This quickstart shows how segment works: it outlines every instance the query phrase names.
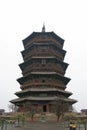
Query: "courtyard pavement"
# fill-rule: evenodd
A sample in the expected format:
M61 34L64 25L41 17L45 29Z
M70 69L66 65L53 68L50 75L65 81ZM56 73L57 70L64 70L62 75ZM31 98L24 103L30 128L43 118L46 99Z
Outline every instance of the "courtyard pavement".
M38 121L40 122L29 122L23 125L20 124L20 126L16 125L18 124L14 125L9 124L5 126L2 128L0 126L0 130L69 130L69 127L65 126L63 125L65 124L60 124L56 122L42 122ZM85 128L83 127L79 128L76 128L76 130L85 130Z
M23 125L25 126L19 126L9 125L3 128L3 130L69 130L69 128L64 128L66 127L62 126L55 122L28 122L30 123ZM2 130L1 128L0 130Z

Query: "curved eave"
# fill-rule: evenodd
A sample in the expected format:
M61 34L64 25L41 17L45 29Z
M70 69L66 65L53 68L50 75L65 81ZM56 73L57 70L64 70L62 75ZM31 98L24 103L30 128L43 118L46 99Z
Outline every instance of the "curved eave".
M64 42L64 39L63 39L56 34L52 31L53 32L34 32L28 36L28 37L23 40L22 40L24 45L25 45L33 38L37 36L47 36L52 37L56 40L59 41L63 46Z
M31 72L30 74L24 77L18 78L17 80L21 85L30 78L31 80L31 75L35 75L34 76L38 75L45 76L49 75L50 77L50 75L54 76L58 76L60 80L64 80L63 81L66 86L71 79L67 77L64 77L55 72Z
M10 101L10 102L15 104L15 103L27 101L29 100L30 102L30 100L33 101L44 101L42 100L48 101L52 100L52 101L56 99L56 97L27 97L23 98L18 98Z
M21 51L22 56L24 57L26 53L26 51L29 51L30 47L39 45L36 43L37 44L33 43L28 47L29 48L22 50L24 51ZM64 57L66 53L66 51L67 50L61 49L57 46L56 46L59 52L61 52ZM53 45L55 44L50 44ZM42 44L41 43L41 45L42 45Z
M23 90L27 88L29 88L33 86L37 86L35 87L41 86L45 86L53 88L51 87L55 86L53 87L59 87L61 90L63 88L64 91L66 88L66 86L64 85L59 84L55 83L56 84L52 83L54 84L50 83L40 83L34 82L36 83L29 83L25 85L21 85L20 87L22 91Z
M56 33L52 32L51 31L51 35L62 44L64 44L64 42L65 40L58 36Z
M55 72L31 72L32 75L45 75L46 76L47 75L58 76L59 79L64 81L64 83L66 86L71 79L67 77L65 77Z
M30 88L32 89L28 89L17 92L14 94L20 97L20 95L21 95L32 92L57 92L62 93L66 95L67 95L67 97L71 96L73 94L70 92L59 89L53 88L49 89L49 88L40 89Z
M26 65L25 61L24 63L19 64L20 69L23 70L25 67L25 63Z
M67 63L63 63L62 65L65 71L66 71L67 67L68 69L69 64Z
M66 98L61 98L56 96L52 97L35 97L29 96L31 97L18 98L10 101L10 102L15 104L19 102L20 104L20 102L29 101L27 100L32 101L58 101L59 100L67 102L71 104L73 104L77 102L77 100Z
M29 100L34 101L44 101L42 100L47 101L53 101L57 100L58 97L57 96L51 97L35 97L29 96L31 97L19 98L9 101L12 103L22 102L25 101Z
M77 100L69 98L68 99L64 99L64 101L69 102L67 103L73 104L77 102Z
M47 56L49 57L43 56L44 57L39 56L36 56L32 57L27 61L23 63L19 64L19 66L21 69L22 71L25 67L27 63L28 64L32 59L43 59L41 58L50 59L56 59L64 68L66 70L69 64L65 62L63 62L58 59L54 56Z

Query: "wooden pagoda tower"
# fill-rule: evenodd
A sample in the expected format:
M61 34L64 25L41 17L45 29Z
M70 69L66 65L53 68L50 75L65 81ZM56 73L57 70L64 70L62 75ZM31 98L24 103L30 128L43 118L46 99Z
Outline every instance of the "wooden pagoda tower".
M70 80L70 78L66 77L65 78L65 73L68 66L68 63L66 63L65 64L64 59L66 52L63 48L64 42L64 40L53 32L45 32L45 26L43 26L42 31L43 32L34 32L26 38L23 41L24 50L22 52L21 51L24 62L19 65L23 75L21 78L17 79L20 85L21 91L15 93L18 97L17 99L11 100L12 101L10 102L20 107L20 111L26 111L33 108L37 113L44 112L55 112L55 101L63 99L62 100L66 102L67 102L71 105L75 103L77 101L73 99L68 98L73 94L70 92L66 91L66 87Z

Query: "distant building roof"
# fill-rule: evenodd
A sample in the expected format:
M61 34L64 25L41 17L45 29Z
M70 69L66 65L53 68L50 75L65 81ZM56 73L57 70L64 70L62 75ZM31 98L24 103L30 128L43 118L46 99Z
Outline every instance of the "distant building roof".
M4 109L0 109L0 115L1 115L6 111Z
M87 115L87 109L81 109L81 113L85 115Z
M87 109L81 109L81 111L86 112L87 112Z

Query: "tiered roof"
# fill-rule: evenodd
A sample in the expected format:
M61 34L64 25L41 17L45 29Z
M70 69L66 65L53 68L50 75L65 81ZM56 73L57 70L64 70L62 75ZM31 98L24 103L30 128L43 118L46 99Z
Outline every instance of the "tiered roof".
M65 90L66 88L66 86L70 80L71 79L67 77L60 73L56 72L53 70L51 71L33 71L29 72L25 75L24 73L23 76L23 77L17 79L17 80L22 87L20 87L22 90L18 92L15 93L19 98L12 100L11 102L15 104L27 101L52 101L61 100L68 102L72 104L76 102L77 101L68 97L72 95L72 93ZM26 38L23 40L24 50L21 52L24 60L24 63L22 63L19 65L23 74L23 72L27 65L28 67L30 62L31 64L31 61L37 59L35 60L42 59L53 59L62 66L63 66L65 72L68 66L68 63L63 62L66 52L67 51L63 50L64 40L53 32L47 32L43 31L41 32L34 32ZM30 48L36 46L42 46L40 45L44 45L48 46L52 45L56 47L57 49L61 54L63 58L61 59L56 56L52 55L51 56L47 55L43 56L36 56L35 54L31 55L26 61L24 57L30 52ZM29 81L33 79L38 78L36 77L42 78L44 77L50 79L54 79L62 81L62 84L60 84L54 83L54 85L51 84L52 87L51 88L49 84L50 83L45 83L45 87L43 88L39 87L40 85L41 84L42 87L43 83L31 83L27 81ZM41 96L41 98L38 94L37 98L35 95L33 95L34 92L39 93L47 93L54 92L58 93L62 95L62 97L59 97L58 94L54 96ZM57 84L58 87L59 85L59 88L55 88L55 84ZM32 53L34 52L32 49ZM36 88L34 86L35 84ZM49 87L47 87L48 85ZM28 87L25 87L26 86Z

